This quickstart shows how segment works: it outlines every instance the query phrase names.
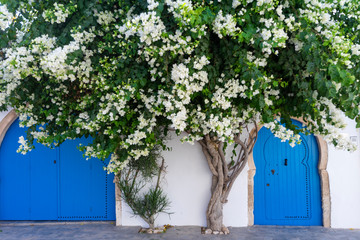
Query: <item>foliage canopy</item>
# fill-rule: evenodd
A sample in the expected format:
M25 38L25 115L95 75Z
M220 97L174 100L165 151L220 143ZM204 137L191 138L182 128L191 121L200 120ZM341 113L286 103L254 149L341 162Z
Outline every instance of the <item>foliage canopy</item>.
M22 140L21 151L29 150L34 139L49 145L57 145L69 138L92 136L94 140L92 145L84 147L87 155L102 158L112 155L109 171L117 172L131 159L138 159L149 154L149 150L159 144L165 146L157 131L165 131L169 128L188 133L184 140L190 142L201 140L207 135L216 136L220 141L232 143L234 134L241 133L243 125L253 121L266 123L276 135L295 144L298 140L297 129L291 124L290 117L301 117L308 122L308 131L322 135L341 148L353 148L336 130L345 126L341 118L341 111L360 125L359 109L360 7L356 0L220 0L103 0L41 1L0 0L9 12L3 16L16 16L10 24L0 24L0 109L16 108L23 125L29 127L27 140ZM280 117L290 131L278 123Z

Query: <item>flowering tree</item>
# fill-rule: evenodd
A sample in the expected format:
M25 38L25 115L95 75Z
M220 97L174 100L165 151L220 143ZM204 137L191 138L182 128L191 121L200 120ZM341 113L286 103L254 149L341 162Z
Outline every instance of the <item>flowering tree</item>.
M29 127L27 138L21 141L20 151L28 152L34 139L48 145L57 145L69 138L92 136L94 140L91 145L83 147L89 157L105 158L111 155L108 171L118 173L130 161L147 155L156 144L165 145L164 140L157 135L155 129L173 129L178 134L186 132L185 142L200 142L212 175L211 197L206 214L208 229L227 232L222 223L222 210L234 182L244 167L256 141L257 131L251 131L259 122L270 128L275 135L292 145L300 141L298 133L304 131L322 135L337 147L353 150L353 146L339 134L338 129L346 127L341 117L343 113L360 125L359 102L360 10L357 1L345 0L156 0L114 0L42 1L0 0L16 19L9 24L0 24L0 109L15 108L23 125ZM302 117L307 123L307 130L295 128L289 117ZM225 159L225 148L234 142L235 148L233 158Z

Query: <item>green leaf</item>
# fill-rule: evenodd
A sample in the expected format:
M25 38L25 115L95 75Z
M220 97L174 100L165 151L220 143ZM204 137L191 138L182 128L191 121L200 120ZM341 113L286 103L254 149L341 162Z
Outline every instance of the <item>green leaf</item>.
M141 78L140 80L140 84L143 88L146 84L147 82L147 79L143 78Z
M330 65L328 69L328 72L330 76L332 81L339 82L341 81L339 70L339 68L335 65Z
M156 11L158 14L159 15L160 15L164 8L164 3L162 2L160 3L159 4L156 10Z

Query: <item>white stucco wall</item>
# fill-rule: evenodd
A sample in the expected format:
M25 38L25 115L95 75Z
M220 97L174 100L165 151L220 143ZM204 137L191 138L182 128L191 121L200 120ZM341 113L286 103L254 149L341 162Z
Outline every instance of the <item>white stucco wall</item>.
M211 175L199 144L192 145L180 143L180 137L174 136L168 143L172 150L163 154L166 160L167 168L166 178L163 182L163 187L171 202L170 217L165 214L161 214L157 220L157 224L161 225L165 224L178 225L191 225L206 226L205 213L210 194ZM331 225L335 228L360 228L360 149L353 153L336 150L329 144L329 155L328 170L330 182L331 204ZM247 206L248 191L247 186L247 167L241 174L237 180L229 197L229 201L224 208L224 225L229 226L239 227L248 225ZM132 215L130 208L123 202L121 218L123 226L146 225L141 219ZM359 133L355 127L354 122L348 121L348 128L343 132L356 137L359 146ZM7 112L0 112L0 121L6 116Z
M169 142L172 151L163 153L167 165L166 178L162 185L164 190L167 194L171 202L171 215L161 214L157 219L157 224L162 225L166 224L177 225L193 225L206 226L206 219L205 214L210 195L211 174L206 161L199 144L191 145L186 143L182 144L179 137L174 135ZM243 172L234 185L233 190L229 197L229 202L225 205L224 212L224 224L228 226L247 226L247 167ZM126 226L129 225L139 225L146 226L146 224L140 217L135 217L131 214L131 210L123 201L122 218L122 224Z
M329 145L329 156L328 169L330 184L331 204L331 225L335 228L360 228L360 153L360 149L352 153L344 151L335 150L333 146ZM346 121L349 123L345 132L351 136L356 136L357 138L358 149L360 148L359 143L359 132L355 127L355 123L352 121Z
M210 191L209 193L211 175L207 168L206 160L203 158L200 146L182 145L179 140L179 137L175 137L169 141L169 145L172 149L172 151L163 153L167 165L165 178L162 183L162 187L167 194L171 202L171 208L170 212L175 212L169 216L165 214L158 215L157 223L161 225L169 223L173 225L204 225L206 220L205 217L206 204L204 204L210 196ZM122 221L123 225L143 225L144 223L141 219L132 215L129 207L123 203Z

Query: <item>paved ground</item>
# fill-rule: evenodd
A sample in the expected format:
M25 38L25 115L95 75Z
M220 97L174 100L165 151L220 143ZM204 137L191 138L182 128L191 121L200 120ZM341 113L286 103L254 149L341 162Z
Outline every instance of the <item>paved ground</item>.
M170 229L164 234L149 235L137 233L140 227L115 227L113 223L106 222L88 223L56 223L46 222L42 223L22 222L0 222L0 240L7 240L75 240L79 239L94 240L112 239L113 240L119 239L124 240L160 240L164 239L175 240L199 240L203 239L210 240L300 240L360 240L360 229L356 230L346 229L328 229L321 227L291 227L269 226L259 226L239 228L230 228L231 233L227 235L216 236L200 235L200 227L193 226L189 227L174 227Z

